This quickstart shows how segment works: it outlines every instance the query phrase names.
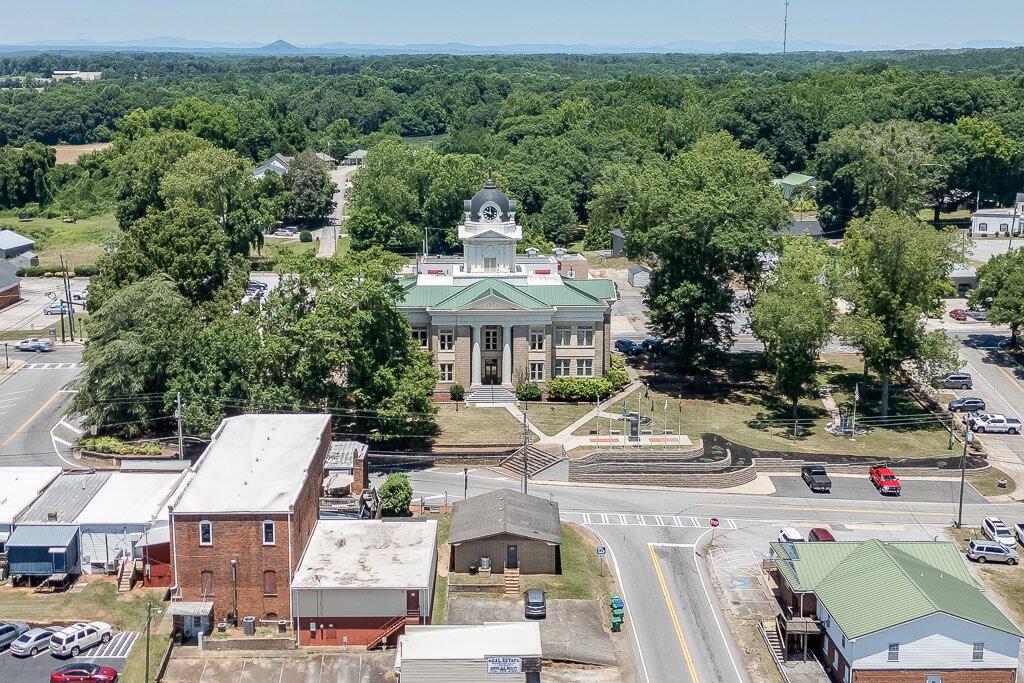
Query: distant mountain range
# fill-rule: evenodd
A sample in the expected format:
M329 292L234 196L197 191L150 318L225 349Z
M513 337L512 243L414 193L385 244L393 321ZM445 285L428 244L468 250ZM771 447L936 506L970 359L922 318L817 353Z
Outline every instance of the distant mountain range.
M0 52L39 51L110 51L175 52L214 54L294 55L372 55L427 54L477 55L496 54L593 54L668 53L713 54L720 53L776 53L782 50L781 42L747 40L714 42L710 41L686 40L650 45L534 44L477 45L460 43L432 43L391 45L333 42L299 47L282 39L269 44L251 43L221 43L165 36L145 39L107 42L87 40L38 41L0 46ZM791 51L832 51L836 52L906 50L973 49L1015 47L1024 43L992 40L974 40L961 43L894 45L842 44L812 41L791 41L787 48Z

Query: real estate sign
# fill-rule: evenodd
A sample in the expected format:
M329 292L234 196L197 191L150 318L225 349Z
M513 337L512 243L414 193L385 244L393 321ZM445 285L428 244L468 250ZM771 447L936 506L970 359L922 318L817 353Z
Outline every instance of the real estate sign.
M487 675L518 674L522 673L522 657L500 656L487 657Z

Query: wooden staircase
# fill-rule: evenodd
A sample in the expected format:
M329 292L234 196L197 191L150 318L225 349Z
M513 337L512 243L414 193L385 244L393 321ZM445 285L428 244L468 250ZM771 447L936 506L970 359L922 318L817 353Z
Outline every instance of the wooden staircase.
M386 623L380 632L367 644L366 649L371 650L385 643L388 638L404 628L408 621L407 615L402 615L394 618Z
M770 623L760 620L758 626L762 636L768 646L777 665L781 668L786 660L785 653L778 627L777 620Z
M503 575L504 585L504 591L506 595L512 595L519 596L521 586L520 577L520 570L517 568L509 568L505 567Z

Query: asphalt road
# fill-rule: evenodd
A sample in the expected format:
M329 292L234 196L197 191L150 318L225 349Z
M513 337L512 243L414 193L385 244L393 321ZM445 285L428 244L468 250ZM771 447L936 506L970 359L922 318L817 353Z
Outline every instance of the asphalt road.
M62 420L73 393L67 386L80 372L81 346L66 346L49 353L29 353L10 351L11 358L25 361L25 365L13 376L0 385L0 466L50 465L65 467L78 467L67 455L68 448L78 434Z
M890 498L879 493L871 483L865 471L864 476L847 476L831 475L832 489L830 494L812 493L800 476L772 476L771 480L776 489L775 497L854 500L861 501L872 501ZM959 477L955 477L945 480L901 479L902 491L900 498L907 502L951 502L959 500ZM985 504L985 499L969 484L965 484L964 502L979 504Z
M627 612L626 629L633 634L636 667L640 681L688 680L717 681L745 680L745 670L737 655L729 630L722 621L718 597L707 579L700 553L710 538L709 517L716 516L722 521L718 534L748 527L776 529L786 525L801 528L836 525L897 526L925 537L934 537L956 517L957 501L940 490L932 501L914 501L907 497L885 498L876 494L865 499L784 494L774 496L574 486L530 485L530 494L557 500L563 520L579 522L600 536L609 549L609 559L622 587ZM410 473L415 497L436 505L462 498L463 471L431 470ZM1018 520L1020 510L1017 504L989 504L972 495L965 502L964 523L977 526L986 515L998 515L1009 522ZM469 473L469 496L500 488L519 488L519 483L482 468Z

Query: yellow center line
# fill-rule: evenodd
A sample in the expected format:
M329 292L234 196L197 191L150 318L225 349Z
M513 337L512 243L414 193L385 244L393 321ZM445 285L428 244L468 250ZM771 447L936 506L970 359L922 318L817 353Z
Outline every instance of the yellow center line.
M676 612L670 593L653 546L648 545L648 547L657 578L661 588L677 637L693 683L698 683L699 680L679 621Z
M26 420L19 426L17 430L8 437L1 445L6 446L26 430L60 395L62 393L58 390Z

